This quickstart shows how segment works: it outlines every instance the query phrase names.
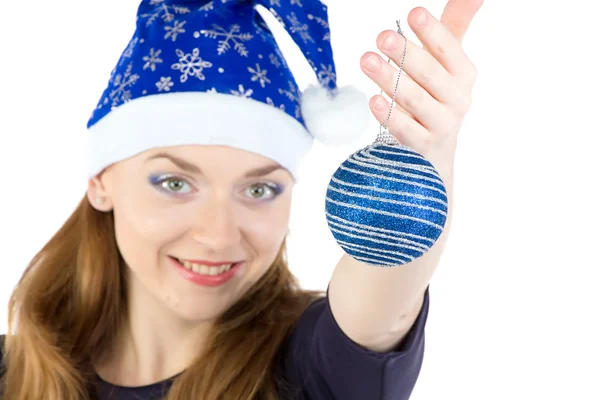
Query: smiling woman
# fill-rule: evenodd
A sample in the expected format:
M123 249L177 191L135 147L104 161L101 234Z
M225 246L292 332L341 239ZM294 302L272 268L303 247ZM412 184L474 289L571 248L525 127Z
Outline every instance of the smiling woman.
M285 251L293 191L301 160L317 137L323 138L323 127L335 126L350 136L362 133L368 108L364 96L351 87L337 87L326 7L318 0L247 1L143 0L138 9L136 29L88 123L88 189L76 210L29 264L10 300L9 329L0 353L1 400L49 399L246 400L408 399L417 380L423 356L424 330L428 309L428 291L409 306L390 305L378 326L365 325L365 307L352 299L367 303L373 299L348 293L382 288L387 277L354 264L338 270L326 292L303 290L290 272ZM254 7L259 5L267 7L284 25L312 66L320 84L301 93L269 29ZM379 328L394 320L393 334ZM236 46L222 42L231 39L235 31Z

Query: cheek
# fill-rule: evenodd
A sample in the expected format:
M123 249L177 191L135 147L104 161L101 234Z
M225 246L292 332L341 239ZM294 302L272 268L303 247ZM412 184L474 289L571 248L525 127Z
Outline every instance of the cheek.
M121 201L116 201L114 209L115 225L115 234L120 251L128 265L135 270L156 268L159 260L161 249L178 240L185 233L185 216L179 215L176 210L166 210L146 199L128 196Z
M246 213L241 220L241 226L250 245L257 254L255 255L268 265L274 259L280 248L281 244L285 237L288 231L290 210L289 209L289 203L282 202L275 207L272 207L267 210L260 210L254 213Z

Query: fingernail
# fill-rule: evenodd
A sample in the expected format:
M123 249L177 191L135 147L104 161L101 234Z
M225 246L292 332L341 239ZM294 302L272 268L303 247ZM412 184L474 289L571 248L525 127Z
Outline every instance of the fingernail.
M385 102L382 98L378 98L374 104L374 108L377 110L382 111L385 109Z
M398 43L398 39L395 34L390 34L386 40L384 42L382 47L387 50L394 50L396 47Z
M417 20L417 24L420 26L424 26L427 22L428 18L427 13L425 10L423 10Z
M365 64L365 68L370 71L372 72L376 72L380 67L380 62L377 56L373 55L372 55L366 60Z

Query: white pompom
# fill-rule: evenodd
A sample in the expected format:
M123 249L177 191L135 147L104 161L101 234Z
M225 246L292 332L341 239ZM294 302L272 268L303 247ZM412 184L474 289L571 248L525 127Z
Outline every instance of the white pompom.
M328 95L327 88L311 85L302 93L301 108L302 116L309 131L315 138L325 144L332 145L339 145L348 144L358 139L365 131L369 117L369 110L367 96L351 85L338 88L337 94L332 98Z

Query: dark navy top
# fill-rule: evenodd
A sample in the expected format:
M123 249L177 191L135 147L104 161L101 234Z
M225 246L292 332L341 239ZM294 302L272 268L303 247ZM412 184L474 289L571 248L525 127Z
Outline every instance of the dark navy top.
M382 353L370 351L356 344L345 335L334 319L327 297L320 298L312 303L300 317L292 334L282 347L281 370L284 377L294 390L293 394L287 393L281 395L281 400L407 400L411 395L421 368L424 352L424 333L429 307L429 288L427 288L422 309L415 323L400 346L393 351ZM97 377L97 385L99 400L159 400L166 394L174 378L142 387L123 387L110 384ZM0 342L4 339L1 335Z

